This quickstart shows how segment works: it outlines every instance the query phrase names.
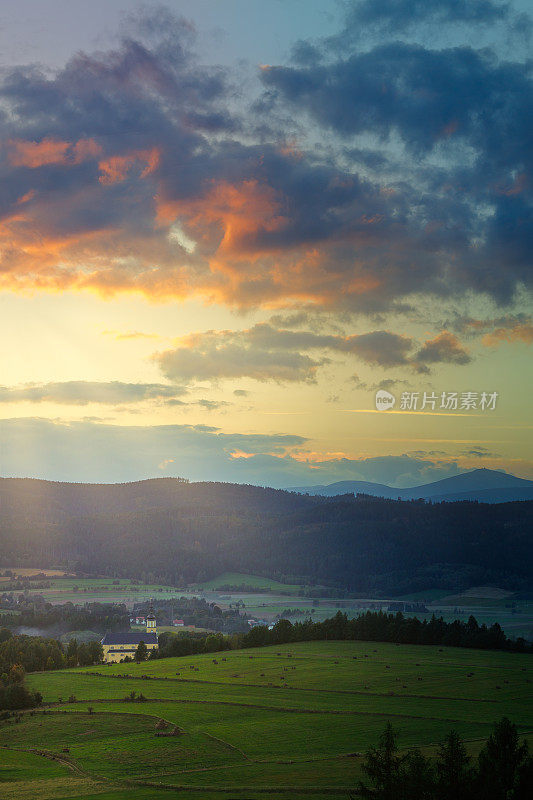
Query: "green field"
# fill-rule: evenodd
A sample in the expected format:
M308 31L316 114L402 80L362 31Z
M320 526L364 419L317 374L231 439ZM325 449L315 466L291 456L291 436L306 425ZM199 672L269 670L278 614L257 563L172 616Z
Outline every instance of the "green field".
M275 592L285 592L293 594L301 588L299 585L291 584L285 584L269 578L247 574L230 572L226 572L211 580L196 585L195 588L205 591L216 590L221 586L227 585L234 586L239 586L244 585L252 587L259 592L262 589L268 589Z
M131 605L135 602L142 602L154 597L165 599L187 593L171 587L158 584L140 584L133 583L128 579L115 579L110 577L96 578L86 578L50 576L46 579L50 586L46 588L33 588L30 583L30 592L43 596L46 601L55 604L63 604L69 602L82 605L87 602L124 603ZM0 578L0 592L3 584L8 582L9 578Z
M470 751L476 752L490 731L494 721L507 714L525 737L533 732L530 655L375 643L321 641L162 660L141 664L122 664L28 675L29 687L42 691L47 708L23 714L21 722L0 721L0 798L21 800L93 797L98 800L154 797L150 783L158 786L157 797L173 796L179 786L181 798L232 798L289 800L309 794L318 799L345 800L359 778L363 751L375 742L389 719L400 733L400 744L407 747L416 745L430 751L453 726L467 740ZM156 736L156 725L161 718L168 723L167 733L178 725L179 735ZM146 702L126 701L131 692L144 695Z

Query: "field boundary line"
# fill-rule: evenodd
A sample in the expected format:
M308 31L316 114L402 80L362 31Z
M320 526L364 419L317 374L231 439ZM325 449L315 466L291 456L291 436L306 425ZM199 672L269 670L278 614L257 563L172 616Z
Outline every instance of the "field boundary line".
M311 715L364 716L391 717L403 719L428 720L460 724L468 721L462 719L406 714L371 711L341 710L319 710L300 708L239 703L231 701L173 699L163 698L147 698L143 703L169 703L229 706L241 708L247 708L284 713L305 714ZM68 705L99 703L123 703L130 702L120 698L100 698L89 700L76 700ZM94 712L95 713L130 713L143 716L137 712L117 711ZM50 703L46 705L60 708L66 704ZM478 725L492 725L492 722L477 721ZM155 717L152 713L144 715Z
M506 702L508 698L495 699L489 698L461 698L449 696L441 696L417 694L394 694L379 692L367 692L358 690L340 689L324 689L289 686L274 684L267 686L263 684L233 683L221 681L211 681L200 679L193 679L158 676L146 678L129 674L121 675L88 672L84 673L73 673L68 670L53 670L55 674L83 675L95 678L100 677L124 680L137 680L146 682L157 681L220 686L263 689L267 691L271 689L284 689L289 691L331 694L346 694L367 697L389 697L434 700L443 700L459 702L463 702L500 704ZM50 674L49 672L43 674Z
M224 740L209 733L203 731L203 734L209 738L222 744L228 748L237 752L247 761L252 761L248 755L243 751L239 748L229 743Z

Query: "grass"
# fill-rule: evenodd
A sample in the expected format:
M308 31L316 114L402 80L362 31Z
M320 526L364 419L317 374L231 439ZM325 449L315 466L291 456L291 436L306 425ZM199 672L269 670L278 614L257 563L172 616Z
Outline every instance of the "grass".
M297 592L301 588L299 585L285 584L268 578L247 574L230 572L226 572L211 580L197 585L199 589L204 591L217 590L222 586L228 585L237 587L243 585L250 586L257 590L264 589L269 589L272 591L281 591L293 593Z
M531 657L521 654L375 643L323 641L160 660L141 664L122 664L28 675L28 685L43 692L47 712L25 713L20 723L0 722L0 740L10 757L0 778L15 791L7 796L16 800L86 798L117 800L154 797L146 783L158 784L158 796L167 797L178 790L182 800L226 798L293 800L308 793L314 798L346 799L360 774L363 752L377 740L388 719L400 733L400 744L432 751L452 726L466 739L469 750L475 753L489 733L494 721L507 714L525 737L532 733L532 710L530 701ZM35 749L60 755L66 747L71 767L20 750ZM158 719L180 727L180 736L155 736ZM146 702L126 702L129 693L144 694ZM38 758L42 766L30 770ZM77 702L66 702L71 694Z

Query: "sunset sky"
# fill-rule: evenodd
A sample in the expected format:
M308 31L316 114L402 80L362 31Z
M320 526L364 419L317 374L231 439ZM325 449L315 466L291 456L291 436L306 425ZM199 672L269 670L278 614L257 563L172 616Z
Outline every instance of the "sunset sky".
M102 0L3 0L0 16L0 323L3 341L0 382L0 475L103 482L170 476L287 486L324 483L354 478L406 487L481 467L502 469L532 480L532 146L531 20L526 3L486 0L175 0L165 4ZM391 411L376 410L375 393L383 388L397 398ZM494 407L483 408L482 394L498 393ZM416 408L405 408L405 395L419 394ZM441 401L457 391L457 409ZM424 393L437 399L421 410ZM463 397L474 392L474 409Z

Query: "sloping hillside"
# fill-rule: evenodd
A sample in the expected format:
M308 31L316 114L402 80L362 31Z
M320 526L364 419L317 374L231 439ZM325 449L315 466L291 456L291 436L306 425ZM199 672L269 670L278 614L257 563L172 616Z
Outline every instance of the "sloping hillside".
M494 583L507 588L526 588L530 583L532 550L529 537L533 507L530 501L492 506L468 502L433 504L348 496L322 498L240 484L200 483L187 484L170 478L119 485L63 484L29 480L0 480L0 550L3 566L38 562L42 567L64 564L82 571L141 577L149 575L173 583L206 580L225 571L252 573L293 583L315 582L362 591L412 591L433 587L457 589L476 584Z

